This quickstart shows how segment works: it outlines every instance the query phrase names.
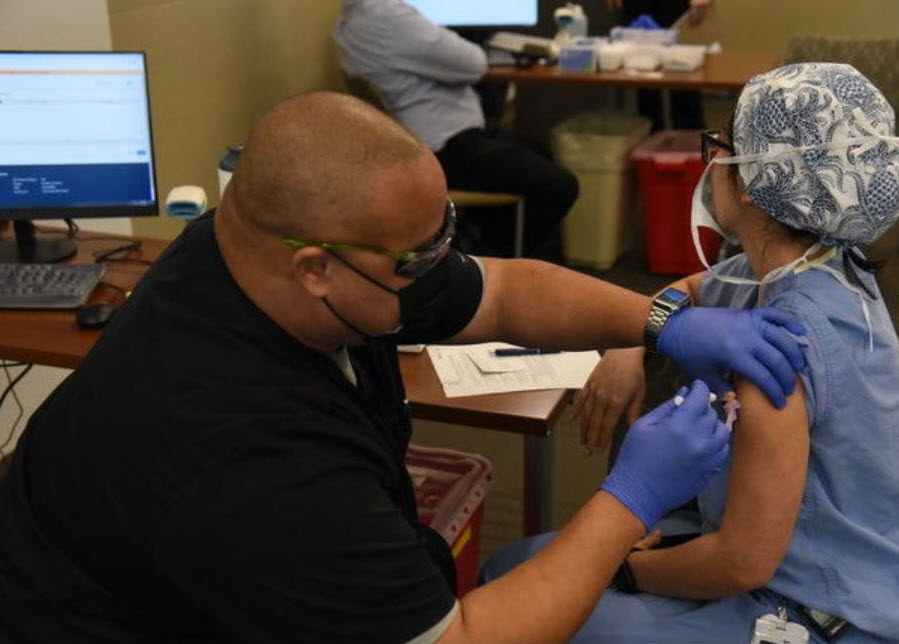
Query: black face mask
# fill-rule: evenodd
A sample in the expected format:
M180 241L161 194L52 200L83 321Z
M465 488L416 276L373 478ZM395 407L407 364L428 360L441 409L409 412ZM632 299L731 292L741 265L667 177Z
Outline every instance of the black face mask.
M443 310L442 303L450 292L450 261L455 255L455 251L450 251L429 271L404 288L394 289L388 286L354 266L336 253L330 253L358 275L380 288L399 297L400 325L391 332L377 336L366 333L350 322L333 307L326 297L322 297L323 302L337 319L350 329L362 337L367 344L383 338L397 335L402 330L417 333L422 330L434 329L439 326L439 311Z

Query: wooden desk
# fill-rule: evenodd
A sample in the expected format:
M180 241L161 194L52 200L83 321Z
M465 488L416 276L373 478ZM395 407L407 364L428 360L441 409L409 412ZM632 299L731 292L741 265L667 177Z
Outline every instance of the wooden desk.
M569 391L560 389L450 398L446 397L428 355L424 352L420 354L400 353L400 367L414 418L524 434L524 511L523 524L525 537L552 529L553 465L554 456L552 430L567 404Z
M723 52L718 54L707 54L703 68L693 72L662 72L644 73L606 72L574 72L562 71L556 66L535 66L525 69L519 69L512 66L495 66L490 68L484 77L484 81L493 82L534 83L553 85L586 86L600 85L626 87L686 90L733 91L741 89L749 79L776 66L777 55L770 52Z
M44 365L74 369L100 336L99 331L81 329L76 325L73 310L0 310L0 358ZM117 289L131 290L147 269L146 264L126 262L110 262L100 284L90 297L89 303L105 302L119 303L125 295ZM94 259L93 252L111 249L129 242L135 239L99 233L80 233L77 254L68 261L75 263L92 263ZM156 260L168 242L142 238L141 250L116 256L131 259Z
M550 433L566 404L568 392L560 390L514 393L446 399L427 353L417 355L400 354L400 366L414 418L524 434L525 469L524 492L525 507L524 524L527 535L551 529L553 441ZM72 310L0 310L0 359L75 369L100 336L101 331L80 329L76 324ZM147 269L146 264L129 262L110 262L101 284L91 296L90 302L120 302L124 294L117 289L131 290ZM68 261L88 264L94 260L93 252L114 248L135 239L82 232L78 245L78 254ZM142 238L141 250L120 255L127 259L155 260L163 251L168 242Z

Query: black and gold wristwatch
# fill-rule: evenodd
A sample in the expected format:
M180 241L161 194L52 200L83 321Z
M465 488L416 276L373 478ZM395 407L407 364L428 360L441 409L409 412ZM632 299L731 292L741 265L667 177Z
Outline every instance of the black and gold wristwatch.
M644 330L644 344L649 351L655 353L657 349L657 341L662 329L671 315L680 310L689 306L691 302L689 294L674 288L667 288L653 298L648 318Z

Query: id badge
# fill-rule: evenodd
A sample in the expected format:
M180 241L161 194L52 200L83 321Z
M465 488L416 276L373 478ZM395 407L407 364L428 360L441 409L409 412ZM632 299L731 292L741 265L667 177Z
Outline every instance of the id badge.
M784 618L771 614L767 614L756 619L753 637L750 644L809 644L809 634L806 628L800 624L791 622Z

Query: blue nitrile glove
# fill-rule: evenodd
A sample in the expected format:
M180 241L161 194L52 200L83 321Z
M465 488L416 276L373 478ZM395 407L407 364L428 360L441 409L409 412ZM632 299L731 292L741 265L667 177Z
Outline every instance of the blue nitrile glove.
M614 496L640 519L648 531L666 511L682 505L703 489L713 475L724 466L729 449L729 432L709 405L709 389L703 382L695 381L688 394L684 388L678 393L684 396L684 401L679 407L673 398L651 411L632 424L623 443L614 467L600 488Z
M659 30L661 27L650 14L640 14L637 18L630 23L629 27L650 30Z
M718 395L734 389L726 380L726 371L736 372L752 382L764 392L776 408L784 408L786 396L792 393L795 383L794 371L805 370L806 361L798 343L791 335L805 335L805 328L794 316L771 307L742 311L721 308L689 307L673 314L662 329L657 341L657 351L675 360L689 377L704 380Z

